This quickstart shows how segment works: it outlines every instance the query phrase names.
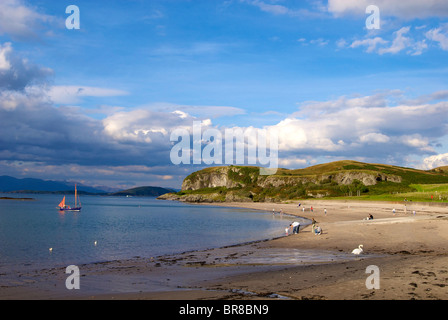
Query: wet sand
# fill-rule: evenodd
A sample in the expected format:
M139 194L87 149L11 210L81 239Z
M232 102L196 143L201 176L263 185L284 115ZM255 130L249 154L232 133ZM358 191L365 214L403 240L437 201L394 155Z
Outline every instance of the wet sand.
M218 205L283 212L286 226L295 219L285 215L290 214L316 220L323 230L323 235L315 235L309 225L300 230L299 234L247 244L160 257L145 257L122 261L100 262L95 264L79 265L81 290L67 290L65 286L67 275L64 268L58 268L18 274L10 281L2 279L0 289L0 299L88 299L207 300L224 299L229 300L328 299L335 300L394 299L403 300L418 299L427 300L448 298L448 207L409 202L405 203L325 201L302 201L299 209L296 202L288 204L258 203L226 203ZM379 267L379 289L368 289L366 268L372 265ZM350 252L360 244L364 244L364 254L356 257ZM370 213L374 220L364 220Z

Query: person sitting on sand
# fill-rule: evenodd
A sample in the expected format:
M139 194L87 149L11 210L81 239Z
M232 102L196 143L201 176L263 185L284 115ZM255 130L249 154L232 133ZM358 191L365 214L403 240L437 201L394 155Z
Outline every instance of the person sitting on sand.
M321 235L322 233L322 228L319 226L318 226L314 228L314 231L315 235Z

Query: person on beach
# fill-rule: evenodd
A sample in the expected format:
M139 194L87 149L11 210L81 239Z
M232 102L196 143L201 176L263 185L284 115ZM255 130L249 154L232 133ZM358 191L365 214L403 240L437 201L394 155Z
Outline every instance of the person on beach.
M325 216L327 213L327 209L325 207L324 212Z
M292 224L293 230L293 234L298 234L299 232L300 223L296 221L295 220Z
M315 235L321 235L322 233L322 228L319 226L318 226L314 228L313 227Z

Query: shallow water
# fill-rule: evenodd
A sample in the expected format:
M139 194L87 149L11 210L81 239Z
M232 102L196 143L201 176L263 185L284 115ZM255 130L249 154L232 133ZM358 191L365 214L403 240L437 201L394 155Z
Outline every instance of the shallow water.
M277 215L267 212L244 209L194 205L176 202L156 200L155 198L136 198L88 196L82 197L83 207L81 212L68 212L62 213L56 208L63 196L57 195L20 195L20 197L34 197L37 201L20 201L0 200L0 272L5 273L11 270L20 270L50 268L78 264L142 257L149 257L218 247L283 236L285 227L292 221L292 217ZM67 203L71 200L71 196L67 196Z

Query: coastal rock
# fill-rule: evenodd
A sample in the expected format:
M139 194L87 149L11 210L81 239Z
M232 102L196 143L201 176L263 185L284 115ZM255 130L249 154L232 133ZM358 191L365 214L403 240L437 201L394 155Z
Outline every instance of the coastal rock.
M377 193L390 193L399 190L413 190L411 185L423 181L444 181L446 174L442 172L426 171L381 164L371 164L348 160L342 160L335 162L317 165L302 169L290 169L278 168L276 175L260 175L260 168L253 166L238 166L234 165L218 167L211 167L192 173L184 179L180 192L164 195L158 199L174 200L192 202L280 202L292 199L336 197L341 196L366 195L370 192Z
M336 182L339 185L350 185L356 180L360 181L366 186L374 185L382 181L387 181L399 183L403 180L400 176L392 175L376 172L349 170L332 174L286 176L282 175L260 176L255 172L242 172L241 167L232 166L224 167L210 168L193 173L184 180L182 186L182 191L209 188L224 187L228 189L235 188L244 187L250 184L263 188L278 187L311 183L316 184L320 184L326 181Z
M190 175L183 181L182 188L183 191L188 190L196 190L204 188L210 188L221 187L232 188L240 186L238 183L229 178L228 172L233 169L230 167L219 167L217 168L211 168L214 170L209 170L205 169L200 172L196 172Z

